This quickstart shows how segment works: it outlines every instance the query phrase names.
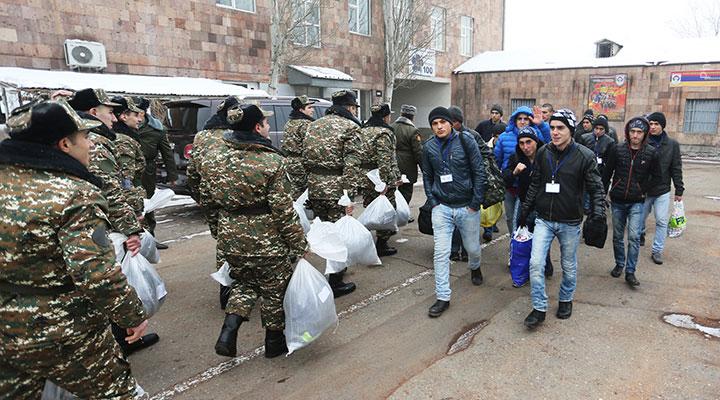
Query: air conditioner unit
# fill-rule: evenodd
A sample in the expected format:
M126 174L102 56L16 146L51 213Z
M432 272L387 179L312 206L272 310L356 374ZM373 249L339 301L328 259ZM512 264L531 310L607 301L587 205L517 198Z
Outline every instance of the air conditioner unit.
M64 43L66 64L72 69L81 68L86 68L99 70L107 67L105 47L102 43L79 40L67 39Z

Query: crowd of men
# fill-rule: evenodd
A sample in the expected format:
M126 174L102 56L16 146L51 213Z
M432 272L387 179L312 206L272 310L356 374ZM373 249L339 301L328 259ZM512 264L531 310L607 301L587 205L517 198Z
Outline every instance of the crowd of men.
M467 261L473 285L482 285L480 239L491 240L494 227L480 229L481 210L495 177L504 182L504 206L509 233L524 225L534 232L530 265L532 311L523 322L530 329L542 324L549 306L544 282L553 272L549 247L556 236L560 244L562 277L557 318L570 318L576 285L577 255L583 219L593 225L605 225L607 196L611 202L615 264L610 273L637 287L636 267L648 214L654 209L656 226L651 259L661 265L667 228L672 178L676 201L684 194L679 144L667 135L662 112L636 117L627 122L622 143L611 137L607 117L586 114L579 122L570 109L554 110L551 104L514 110L506 124L502 121L503 107L493 104L489 120L480 123L476 131L466 127L460 107L435 107L427 118L433 134L424 142L414 122L416 107L402 104L400 117L392 122L389 104L375 104L367 121L358 120L358 102L353 91L338 91L325 115L315 120L314 101L302 95L294 99L281 150L274 147L269 139L268 111L232 96L224 100L196 138L187 174L192 195L202 209L216 243L216 266L228 265L232 286L220 286L220 304L226 315L214 348L217 355L236 356L238 331L260 297L266 357L273 358L287 352L284 330L283 297L297 260L310 251L293 202L307 191L305 207L321 220L335 222L355 209L337 203L345 192L366 206L382 194L395 206L395 189L410 203L413 185L421 174L432 221L436 300L429 310L429 317L440 317L450 306L449 268L451 259ZM160 340L156 334L146 334L147 316L138 297L121 272L107 234L110 230L124 234L126 251L137 254L143 229L154 232L154 216L143 213L143 200L155 191L156 157L161 152L171 183L177 176L163 124L150 113L147 99L117 96L111 99L100 89L87 89L36 101L14 110L7 122L10 138L0 142L0 261L0 331L0 397L36 399L48 379L82 398L134 398L138 389L125 356ZM357 287L341 271L327 276L335 298L352 293ZM388 243L395 230L378 230L375 246L379 257L391 256L398 251ZM380 193L366 175L375 169L386 186Z

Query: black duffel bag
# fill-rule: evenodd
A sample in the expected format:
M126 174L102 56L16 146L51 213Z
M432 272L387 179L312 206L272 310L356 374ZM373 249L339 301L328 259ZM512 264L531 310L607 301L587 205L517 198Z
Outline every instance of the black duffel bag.
M427 202L419 208L418 224L419 232L429 235L433 235L432 218L432 206Z
M603 248L607 237L608 229L606 218L604 217L588 218L584 221L582 232L584 241L586 245L599 248Z

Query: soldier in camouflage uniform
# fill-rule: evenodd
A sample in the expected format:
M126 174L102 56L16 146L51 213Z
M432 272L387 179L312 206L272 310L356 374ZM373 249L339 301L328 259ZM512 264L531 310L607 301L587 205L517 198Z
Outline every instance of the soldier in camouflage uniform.
M393 128L388 125L390 120L391 112L389 104L380 104L371 106L371 117L364 125L361 131L361 135L365 148L366 154L360 167L366 172L375 169L379 169L380 177L387 186L383 193L396 208L395 197L395 189L401 182L395 154L396 141ZM396 254L397 250L387 244L389 239L396 231L382 230L377 230L377 238L376 249L379 256L386 256ZM381 194L375 191L374 185L366 177L367 184L364 191L364 206L366 207Z
M202 177L199 193L203 203L219 209L217 232L218 247L230 265L230 276L235 280L232 286L224 323L215 347L216 354L235 357L238 329L243 321L247 321L258 297L262 297L261 316L263 325L266 329L265 344L265 356L269 358L288 352L283 331L285 324L283 301L286 287L292 274L294 260L305 255L308 246L298 218L292 206L291 186L283 166L284 158L268 139L270 127L266 117L273 114L262 111L257 105L237 105L227 110L227 120L233 130L224 134L225 147L220 148L217 155L208 159L210 173Z
M146 194L142 186L142 175L145 169L145 161L140 144L133 137L137 137L137 129L139 125L139 112L141 111L134 103L131 98L117 96L112 98L113 102L121 105L113 109L117 120L113 125L113 130L117 135L115 143L117 160L122 176L123 186L129 193L127 195L131 206L137 214L142 214L144 209L144 201Z
M353 92L343 90L333 94L332 98L333 104L328 110L325 116L313 122L308 126L303 146L303 164L307 173L309 196L308 205L321 220L335 222L345 214L344 208L337 204L345 189L352 194L362 191L367 179L360 168L363 146L360 134L360 123L355 116L358 105ZM351 293L357 288L353 282L343 283L344 271L329 275L329 282L335 297Z
M396 138L396 154L398 167L401 174L405 174L409 182L400 186L399 190L403 195L407 202L410 203L413 192L413 184L417 181L418 175L418 167L421 167L422 161L422 139L419 131L413 121L417 111L415 106L403 104L401 107L401 115L392 125Z
M222 137L226 132L231 131L230 125L227 120L227 110L242 104L242 100L235 96L230 96L219 105L216 113L206 123L203 129L195 135L190 159L187 166L187 183L190 189L191 197L200 205L213 238L217 240L217 230L219 209L212 203L207 203L201 195L201 185L209 183L204 179L213 174L213 166L218 164L217 158L222 158L227 147ZM220 304L222 309L226 308L230 293L230 287L220 285ZM216 268L220 268L225 261L221 248L216 247Z
M117 120L113 112L113 107L117 107L121 104L111 102L104 90L100 89L84 89L75 93L69 104L85 119L101 122L101 125L91 129L88 137L95 147L90 150L90 160L89 171L103 180L102 194L108 201L108 212L107 216L110 223L110 229L121 233L129 238L125 243L128 250L133 251L140 248L139 234L142 230L137 215L129 203L127 196L135 196L135 192L123 189L121 174L116 158L116 152L114 142L116 135L110 128ZM112 324L113 333L124 354L128 355L147 347L151 346L159 341L159 335L152 333L144 336L139 340L131 344L124 341L125 331L116 324Z
M128 363L116 345L108 327L108 319L127 329L128 342L140 338L147 325L144 309L134 290L129 286L116 261L113 247L106 234L107 220L107 203L99 189L103 182L88 171L90 143L86 131L99 125L96 121L82 120L64 100L33 103L16 109L8 121L11 137L0 144L0 269L0 399L39 399L47 379L82 398L132 399L137 387Z
M307 188L307 176L302 161L303 141L309 124L314 121L314 105L316 101L308 99L305 95L294 98L291 102L292 111L286 124L284 130L282 149L286 156L287 167L286 168L294 188L293 199L297 199Z

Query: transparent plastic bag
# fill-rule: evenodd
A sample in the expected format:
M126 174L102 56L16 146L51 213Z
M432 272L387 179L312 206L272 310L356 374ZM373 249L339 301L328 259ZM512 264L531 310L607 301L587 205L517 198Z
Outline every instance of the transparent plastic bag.
M381 180L380 176L379 169L374 169L366 173L366 175L370 181L374 184L374 188L376 192L380 193L384 191L386 187L386 183Z
M380 195L368 205L358 219L368 230L386 230L393 231L397 230L396 211L386 196Z
M122 271L126 277L128 282L135 290L138 296L142 302L148 318L155 314L159 309L167 293L164 283L155 269L140 253L135 256L126 253L121 265Z
M347 262L348 250L341 238L337 229L333 223L322 221L317 217L312 223L309 231L306 236L309 245L312 252L325 259L337 262Z
M140 236L141 245L140 252L150 263L155 264L160 263L160 253L157 248L155 239L148 231L144 231Z
M325 277L306 260L302 257L296 267L287 287L283 303L285 315L285 328L284 332L288 349L288 355L314 341L328 328L338 323L337 315L332 291Z
M380 265L381 261L378 256L373 238L372 233L356 219L351 216L344 216L334 224L342 241L346 245L348 253L346 262L339 262L327 260L325 274L335 273L339 272L348 267L356 265Z
M399 190L395 190L395 197L397 217L397 226L400 227L407 225L410 218L410 213L411 213L409 205Z
M144 199L144 209L143 213L146 214L155 210L165 205L170 202L175 194L172 189L157 189L153 195L150 199Z
M223 286L228 287L232 286L234 279L230 277L229 272L229 264L226 262L224 262L220 269L210 275L212 278Z
M687 221L684 210L684 203L681 201L675 201L673 205L673 210L669 221L668 228L668 236L673 238L678 237L682 234L686 227Z

